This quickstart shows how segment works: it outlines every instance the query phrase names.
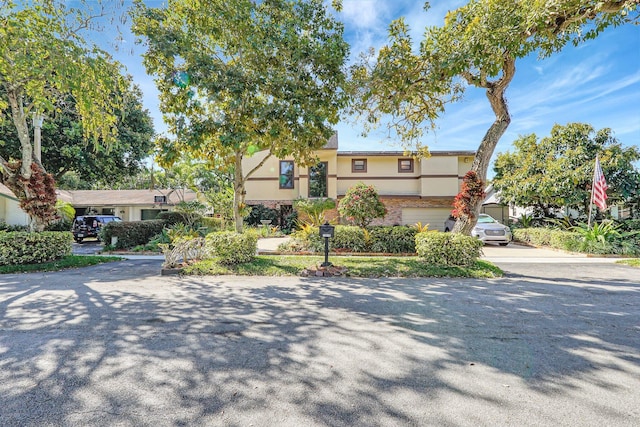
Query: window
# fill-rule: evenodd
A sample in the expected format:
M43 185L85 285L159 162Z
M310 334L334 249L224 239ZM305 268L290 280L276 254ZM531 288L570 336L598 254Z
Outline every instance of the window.
M314 166L309 168L309 197L328 197L327 186L327 178L328 162L321 162Z
M279 174L279 189L294 189L294 161L280 161L279 168L280 169Z
M414 171L414 160L412 159L398 159L398 172L403 173L409 173Z
M362 172L366 172L367 170L367 160L365 159L352 159L352 164L351 162L352 168L352 172L355 173Z

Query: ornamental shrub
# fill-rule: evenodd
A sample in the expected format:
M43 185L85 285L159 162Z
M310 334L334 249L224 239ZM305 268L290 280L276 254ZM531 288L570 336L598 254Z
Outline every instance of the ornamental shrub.
M380 200L377 192L373 186L368 186L361 182L348 189L343 199L340 200L338 210L341 216L345 217L350 221L359 227L364 228L377 218L384 218L387 212L386 208Z
M342 226L340 225L335 227L334 238L329 240L331 250L332 249L344 250L352 252L367 252L369 248L368 249L367 235L366 230L359 227L351 226Z
M370 248L371 252L390 253L415 253L415 237L418 231L415 227L397 226L376 226L369 229L371 241Z
M161 233L167 223L163 220L155 219L156 220L132 221L118 222L114 221L110 222L101 228L99 238L106 244L110 244L113 237L117 237L117 241L113 248L118 249L129 249L139 245L145 245L157 235Z
M166 225L171 226L177 224L189 224L189 214L183 212L173 211L164 211L166 212L161 212L156 216L156 220L164 220Z
M426 232L422 232L415 235L415 241L416 251L419 257L423 258L427 264L433 265L456 266L468 266L472 264L481 256L483 243L477 238L456 233Z
M277 225L278 211L274 209L269 208L261 204L256 205L252 205L249 213L244 219L245 223L250 226L262 226L261 220L272 220L271 225Z
M463 180L460 193L454 198L454 208L451 214L456 218L462 217L467 218L471 217L475 208L481 200L485 199L484 183L475 171L468 171L463 178Z
M249 262L255 257L257 250L257 234L253 233L240 233L228 231L216 232L208 234L205 239L205 251L216 256L221 264L237 264Z
M73 235L69 232L40 232L36 233L26 232L0 232L0 265L9 265L41 263L60 259L71 254L72 248Z

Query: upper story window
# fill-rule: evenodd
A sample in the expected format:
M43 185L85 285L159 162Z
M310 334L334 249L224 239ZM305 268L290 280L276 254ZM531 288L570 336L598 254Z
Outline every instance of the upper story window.
M294 161L280 161L279 168L280 169L279 174L279 189L294 189Z
M309 168L309 197L328 197L328 187L327 183L328 171L328 162L321 162L316 165Z
M351 164L351 168L353 173L363 172L367 172L367 160L365 159L352 159Z
M398 159L398 172L403 173L409 173L414 172L414 159Z

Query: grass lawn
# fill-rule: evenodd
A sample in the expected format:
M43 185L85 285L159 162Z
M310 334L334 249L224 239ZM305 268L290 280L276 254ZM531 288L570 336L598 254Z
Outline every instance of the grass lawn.
M635 267L640 267L640 258L635 258L637 259L630 259L620 260L616 261L616 263L621 264L623 264Z
M485 278L502 277L503 271L488 261L478 260L472 267L447 267L427 265L417 257L369 257L346 256L342 257L333 257L329 259L334 265L347 268L350 277L456 277ZM253 275L276 276L297 276L306 268L314 268L325 259L321 256L258 255L251 263L229 266L218 264L215 259L200 261L184 268L184 274L191 275Z
M0 274L32 272L49 271L56 271L64 269L85 267L108 262L119 261L124 259L120 257L108 256L86 256L70 255L59 260L38 264L8 265L0 266Z

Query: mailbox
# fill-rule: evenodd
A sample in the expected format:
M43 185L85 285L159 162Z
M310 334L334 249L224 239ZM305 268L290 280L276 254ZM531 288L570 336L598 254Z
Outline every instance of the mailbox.
M320 237L325 238L332 238L334 237L334 233L335 227L331 225L327 222L324 223L326 224L320 225L319 229L319 233Z

